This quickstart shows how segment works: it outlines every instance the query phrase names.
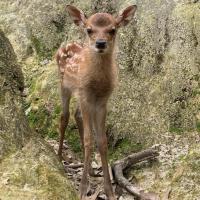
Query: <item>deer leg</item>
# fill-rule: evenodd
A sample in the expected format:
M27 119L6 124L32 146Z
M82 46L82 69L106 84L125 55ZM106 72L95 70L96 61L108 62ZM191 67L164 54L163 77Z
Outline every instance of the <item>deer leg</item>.
M74 117L75 117L76 125L77 123L79 133L82 146L83 152L84 155L84 136L83 125L83 121L81 112L80 107L77 107ZM89 168L90 166L89 171L90 176L95 176L94 170L93 169L91 165L91 158L90 161Z
M85 199L87 195L88 181L88 176L91 160L92 142L91 131L92 133L91 118L91 110L90 110L88 105L82 104L81 107L81 111L83 119L84 140L84 167L83 172L80 189L81 195L81 200L83 200Z
M105 192L109 200L116 200L115 196L114 195L109 173L107 157L107 151L108 147L107 144L107 140L105 128L106 110L106 106L101 106L97 108L96 111L94 119L94 125L96 137L96 140L98 148L101 158L103 172L104 178L104 186Z
M71 97L71 91L69 89L65 88L63 89L62 87L61 91L62 103L62 112L60 120L60 127L59 125L60 135L59 145L58 154L61 159L62 157L62 152L64 137L66 128L67 128L68 123L70 114L69 111L69 105Z
M84 138L83 123L81 111L79 107L79 105L76 109L74 117L77 125L78 127L78 129L79 133L82 146L83 151L84 149Z

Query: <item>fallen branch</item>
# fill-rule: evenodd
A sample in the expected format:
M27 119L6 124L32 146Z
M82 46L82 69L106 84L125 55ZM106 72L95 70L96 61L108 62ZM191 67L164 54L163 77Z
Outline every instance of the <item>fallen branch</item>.
M159 199L158 195L157 195L153 193L145 193L143 189L135 186L128 181L124 176L122 171L132 166L137 163L142 162L142 161L152 159L158 156L158 154L156 150L152 149L148 149L141 152L132 154L122 159L115 162L112 167L114 173L115 179L120 186L124 188L129 192L135 196L136 196L143 200L157 200Z

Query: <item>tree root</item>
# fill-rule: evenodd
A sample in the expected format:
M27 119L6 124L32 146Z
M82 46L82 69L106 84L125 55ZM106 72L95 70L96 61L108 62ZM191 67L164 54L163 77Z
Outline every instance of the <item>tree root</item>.
M112 167L115 179L118 184L125 189L131 194L132 194L142 200L159 200L159 196L158 195L154 193L150 193L144 192L144 190L143 189L133 185L125 178L123 174L123 170L124 170L131 167L133 165L142 161L151 159L155 158L159 155L157 151L153 149L148 149L141 152L132 154L122 159L115 162Z

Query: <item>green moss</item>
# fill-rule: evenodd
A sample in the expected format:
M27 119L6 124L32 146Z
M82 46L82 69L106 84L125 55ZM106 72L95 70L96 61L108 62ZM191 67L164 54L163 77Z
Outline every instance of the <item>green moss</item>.
M48 122L49 126L48 127L44 126L46 127L42 127L46 129L47 127L47 136L50 138L54 139L58 137L58 127L60 116L61 110L61 106L60 104L56 104L54 109L51 115L50 117L49 115L48 121L49 119L49 124Z
M57 131L53 129L50 130L49 129L47 134L48 138L56 139L58 136L58 131Z
M29 86L29 92L32 93L35 91L36 87L36 80L32 80Z
M61 111L61 105L56 105L55 109L54 110L54 116L53 114L54 119L57 115L60 115Z
M200 121L197 121L196 124L197 131L200 132Z
M43 44L41 40L34 36L32 36L31 39L32 44L35 50L39 60L41 60L45 58L51 58L57 47L52 48L51 50L47 49L46 45Z
M171 126L170 126L169 130L171 133L182 134L183 133L183 129L181 127Z
M192 91L192 96L195 97L199 95L200 95L200 90L196 90L198 89Z
M127 155L131 153L140 151L142 149L143 145L140 143L135 143L130 140L131 139L125 138L123 139L114 146L116 147L112 148L110 146L109 151L109 158L112 162L113 161L117 160L123 157L125 156L123 155Z
M52 110L54 111L49 111L44 105L40 105L39 103L38 108L36 111L32 110L28 113L28 117L29 123L31 127L32 128L38 132L44 137L46 137L54 139L58 137L58 129L60 114L60 109L61 111L60 105L54 106L56 107Z
M66 131L66 137L65 137L67 141L68 144L72 150L76 153L80 154L82 151L81 147L81 143L78 131L79 130L75 129L74 125L70 125Z
M44 136L48 134L47 127L48 129L48 123L49 125L48 118L49 114L45 108L41 108L36 111L30 111L28 115L28 116L29 123L31 127L32 128L38 132L42 134L42 136ZM43 127L46 127L44 130Z
M41 42L40 43L39 39L33 36L31 38L32 43L37 54L40 58L44 56L42 52L43 50L43 46Z

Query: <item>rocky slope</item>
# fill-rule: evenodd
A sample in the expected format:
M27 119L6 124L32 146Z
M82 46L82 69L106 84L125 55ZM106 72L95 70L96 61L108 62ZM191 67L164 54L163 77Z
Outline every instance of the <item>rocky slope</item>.
M23 76L20 68L18 64L12 47L9 41L4 35L2 31L0 31L0 199L5 200L14 200L18 199L22 200L43 199L63 199L70 200L68 199L76 200L77 197L75 192L64 174L62 166L53 152L53 151L41 137L32 132L29 127L24 111L22 96L21 98L23 87Z
M44 136L53 137L57 136L58 118L60 110L57 69L53 57L55 50L63 41L82 40L81 34L78 34L77 28L71 22L65 10L65 5L71 2L89 14L99 11L107 11L115 14L119 10L131 3L136 3L139 7L134 21L128 26L120 30L118 46L119 74L119 84L109 104L108 133L112 140L112 158L118 157L122 154L140 149L153 144L161 144L161 151L160 166L153 166L154 172L149 172L149 168L143 171L138 171L138 180L148 188L153 188L159 191L168 186L173 186L171 199L198 199L200 195L199 191L198 172L199 155L198 146L200 127L200 81L199 77L200 63L200 2L196 0L160 0L152 1L148 0L136 1L106 0L96 1L66 1L62 0L50 1L33 0L19 1L10 0L6 1L0 0L0 10L1 14L0 25L10 40L23 66L23 70L25 74L27 98L25 107L31 126ZM72 117L68 133L68 141L76 151L81 150L76 136L72 133L76 131ZM184 169L179 171L182 165ZM166 158L162 158L163 153Z

